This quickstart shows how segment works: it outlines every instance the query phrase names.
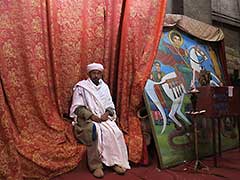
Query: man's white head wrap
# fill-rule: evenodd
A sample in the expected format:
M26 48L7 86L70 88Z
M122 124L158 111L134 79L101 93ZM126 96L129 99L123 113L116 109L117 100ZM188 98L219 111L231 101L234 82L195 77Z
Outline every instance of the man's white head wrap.
M104 69L103 65L98 63L94 63L87 65L87 73L88 73L93 70L98 70L102 72Z

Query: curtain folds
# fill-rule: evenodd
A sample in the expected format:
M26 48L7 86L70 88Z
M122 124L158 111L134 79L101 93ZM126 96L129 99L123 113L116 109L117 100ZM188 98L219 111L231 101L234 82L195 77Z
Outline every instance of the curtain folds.
M128 0L126 2L123 21L121 37L120 57L118 69L117 108L119 112L120 121L121 125L125 132L128 132L127 138L129 150L129 157L131 161L138 163L142 159L143 141L141 127L141 123L136 115L142 104L142 94L144 87L152 66L162 29L166 6L166 0L159 1L155 0L144 1L140 0Z
M2 165L0 167L0 180L7 177L10 179L22 179L23 177L40 178L50 177L70 170L81 160L85 151L85 147L77 144L73 136L70 124L64 121L58 111L57 105L53 95L56 91L51 84L54 84L52 73L53 70L50 62L49 49L49 42L47 25L46 2L42 1L1 1L0 6L1 15L0 54L1 54L0 61L1 66L0 73L1 77L0 112L1 123L0 152L0 157Z
M11 179L36 178L47 179L70 170L77 166L85 154L85 146L77 144L73 136L71 124L63 119L63 114L68 113L69 106L71 101L72 88L75 83L81 79L86 78L86 65L91 62L98 62L103 63L105 67L104 78L110 86L113 95L117 101L117 106L121 124L126 133L129 150L129 157L131 161L139 163L142 153L142 139L140 122L136 117L136 110L140 107L143 87L150 71L161 32L165 10L166 0L127 1L99 0L56 0L34 1L29 0L23 1L12 1L2 0L0 4L0 138L0 179Z

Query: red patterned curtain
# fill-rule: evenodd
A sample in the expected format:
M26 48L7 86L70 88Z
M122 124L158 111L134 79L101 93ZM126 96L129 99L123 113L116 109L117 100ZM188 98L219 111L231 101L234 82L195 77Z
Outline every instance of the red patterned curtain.
M0 127L1 136L0 137L0 180L5 178L21 180L23 177L38 178L50 177L68 171L77 165L85 152L85 147L76 144L72 132L70 124L61 118L60 110L62 106L58 106L58 95L62 93L58 91L58 80L55 75L61 71L60 76L64 76L66 83L69 78L62 67L57 67L57 62L63 60L53 55L58 50L51 46L52 35L50 34L51 26L48 17L52 11L47 10L48 7L54 11L50 1L10 1L4 0L0 2L0 62L1 66L0 113L1 122ZM74 43L74 39L70 39L65 45L67 49L70 43ZM53 20L55 24L61 24L57 18ZM69 59L76 57L73 53ZM71 17L67 22L71 25ZM63 19L59 13L59 19ZM60 87L65 89L65 86Z
M141 102L142 90L153 60L154 53L160 35L166 2L162 0L143 1L83 0L54 0L36 1L32 0L20 1L1 0L0 5L0 139L0 179L23 179L23 177L34 178L49 178L68 171L76 167L85 154L85 147L77 144L72 133L72 128L69 122L63 120L63 114L67 113L71 99L72 87L77 81L86 77L86 65L91 62L98 62L103 63L106 69L104 77L110 86L113 94L117 98L120 120L123 128L128 132L127 136L129 141L130 159L134 162L139 162L142 150L134 151L136 144L142 146L142 139L139 120L135 118L135 112ZM122 91L122 87L127 88Z
M140 121L136 115L142 104L142 95L145 84L151 70L161 33L166 7L166 0L127 0L126 3L122 28L121 41L120 56L118 70L117 108L119 112L120 120L122 128L127 132L129 153L130 160L137 163L142 159L143 141Z
M117 38L119 31L119 23L122 7L122 0L117 1L89 0L79 0L75 1L67 0L63 1L49 0L47 4L48 16L49 21L47 25L49 30L49 37L51 45L50 48L53 71L52 75L55 83L55 95L60 114L67 113L69 106L65 106L70 103L73 84L79 81L79 79L86 78L86 67L89 62L98 62L103 63L106 69L104 76L104 78L110 85L112 88L114 78L117 74L114 74L116 66L115 63L115 55L117 44Z

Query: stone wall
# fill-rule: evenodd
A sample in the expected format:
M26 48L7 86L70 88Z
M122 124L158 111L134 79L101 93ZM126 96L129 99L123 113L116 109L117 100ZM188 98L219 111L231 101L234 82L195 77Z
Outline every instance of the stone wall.
M233 26L240 27L240 1L238 0L212 0L212 19L216 21L231 25Z
M234 70L239 70L240 72L240 55L239 51L235 51L237 50L233 48L228 46L225 46L226 56L227 62L228 72L231 76L233 74ZM238 76L239 78L239 75Z
M240 3L239 0L227 0L229 1L221 0L212 0L212 13L213 25L215 25L222 29L224 33L225 50L226 54L227 65L228 73L230 76L233 74L234 70L236 70L240 71L240 6L239 8ZM240 77L239 73L237 77Z
M184 0L183 3L184 3L183 7L184 11L184 15L185 15L194 19L210 24L212 23L211 8L211 1L209 0Z

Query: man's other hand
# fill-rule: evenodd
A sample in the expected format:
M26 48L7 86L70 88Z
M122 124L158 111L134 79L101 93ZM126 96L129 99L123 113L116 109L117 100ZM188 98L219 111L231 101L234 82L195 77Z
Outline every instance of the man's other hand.
M90 118L92 121L100 123L98 122L101 122L101 118L100 118L97 116L93 114Z
M110 113L106 112L101 116L101 119L102 121L106 121L110 118L108 118L109 114Z

